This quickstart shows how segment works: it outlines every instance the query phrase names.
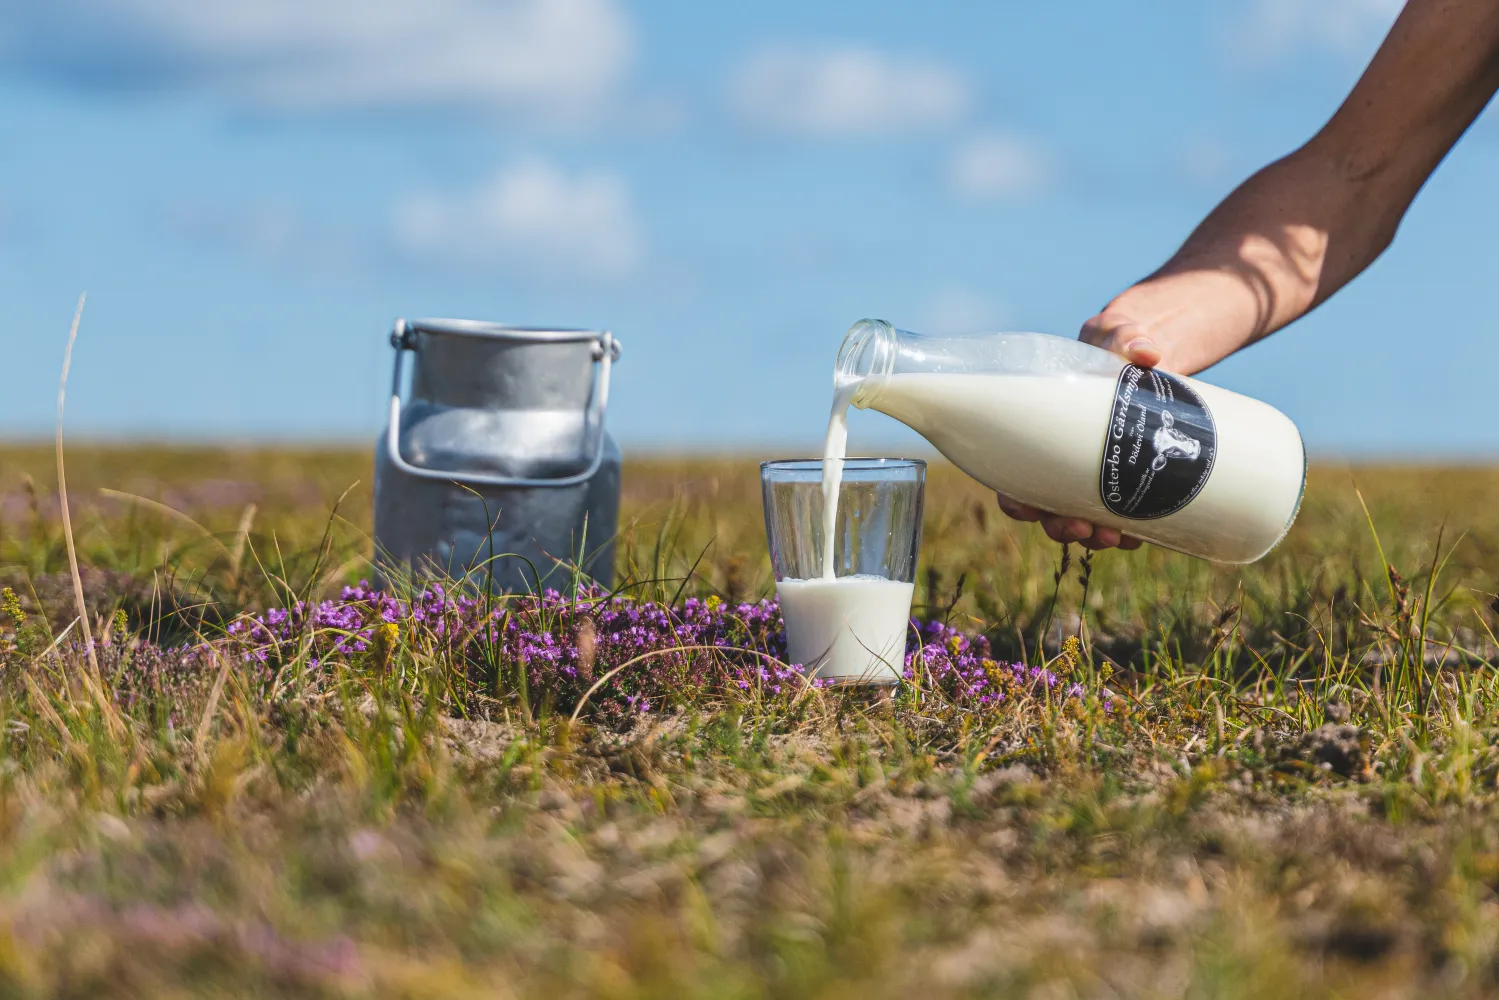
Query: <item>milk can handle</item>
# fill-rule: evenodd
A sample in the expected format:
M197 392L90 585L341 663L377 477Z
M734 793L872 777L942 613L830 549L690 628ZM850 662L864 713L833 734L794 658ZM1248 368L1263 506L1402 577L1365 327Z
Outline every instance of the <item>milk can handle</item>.
M410 463L401 456L399 445L401 405L400 389L406 354L415 348L403 321L399 321L391 336L391 341L396 353L386 439L387 457L393 466L405 474L426 479L473 485L515 488L564 488L583 484L594 476L604 460L605 438L602 423L607 403L611 366L619 352L619 342L608 332L603 332L595 343L594 359L600 367L584 425L585 429L597 422L599 429L597 448L588 467L580 473L560 478L530 478L468 472L453 472L421 468Z

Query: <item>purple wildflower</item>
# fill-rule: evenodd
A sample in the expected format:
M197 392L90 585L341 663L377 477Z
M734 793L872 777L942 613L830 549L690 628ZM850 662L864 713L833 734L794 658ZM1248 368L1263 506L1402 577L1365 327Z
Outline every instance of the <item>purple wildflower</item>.
M450 663L464 665L473 684L481 689L522 669L533 703L544 697L559 709L575 705L599 678L606 678L588 698L591 708L607 717L627 717L704 698L724 696L793 699L809 686L798 665L785 665L785 631L776 600L728 604L716 598L691 598L676 607L586 589L571 598L552 590L536 595L489 598L450 593L436 584L406 601L362 583L344 589L339 600L272 610L234 622L228 630L245 662L271 667L305 651L313 668L391 647L375 633L393 626L406 636L419 635L422 647ZM935 622L917 625L919 637L905 658L905 679L933 685L954 702L979 708L996 706L1016 694L1053 692L1056 699L1081 697L1081 685L1067 684L1051 670L995 660L987 639ZM574 639L582 618L591 620L592 646L585 664Z

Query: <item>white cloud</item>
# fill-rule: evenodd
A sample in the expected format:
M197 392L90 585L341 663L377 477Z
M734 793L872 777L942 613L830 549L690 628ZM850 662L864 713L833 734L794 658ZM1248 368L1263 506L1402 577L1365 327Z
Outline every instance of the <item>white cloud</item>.
M1405 0L1251 0L1231 35L1231 47L1240 61L1252 65L1262 65L1306 49L1328 50L1345 55L1367 55L1385 34L1403 7Z
M1045 187L1053 172L1052 158L1038 143L1018 136L995 133L987 133L970 138L957 149L947 165L947 179L950 189L959 196L974 200L1003 200L1032 194Z
M971 101L969 84L953 70L931 61L898 57L863 48L841 48L817 51L787 47L768 48L749 57L734 76L730 90L732 105L744 120L757 127L782 133L837 136L887 134L951 125L963 117Z
M923 312L918 332L934 335L958 335L1001 330L1003 323L1002 311L989 299L961 286L947 286L938 290Z
M613 279L623 277L637 269L643 257L643 242L627 188L619 177L598 171L569 176L541 159L523 160L495 174L472 191L455 196L428 194L412 197L397 209L394 234L402 251L439 262L479 268L498 265L541 276Z
M99 88L196 88L251 109L293 111L362 110L445 107L528 112L548 116L581 114L605 99L627 74L635 50L631 26L617 0L44 0L0 0L0 59L36 75Z
M349 273L366 263L365 240L355 233L315 222L293 205L285 202L266 202L234 206L196 199L183 199L168 206L162 216L168 227L178 235L204 246L229 249L305 271L317 273Z

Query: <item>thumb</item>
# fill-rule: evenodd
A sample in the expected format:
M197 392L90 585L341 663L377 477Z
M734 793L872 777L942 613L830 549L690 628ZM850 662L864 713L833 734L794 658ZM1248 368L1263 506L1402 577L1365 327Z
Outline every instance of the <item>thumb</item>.
M1163 355L1161 349L1142 325L1122 317L1111 317L1105 312L1088 320L1083 326L1079 339L1117 354L1134 364L1144 367L1153 367L1160 363Z

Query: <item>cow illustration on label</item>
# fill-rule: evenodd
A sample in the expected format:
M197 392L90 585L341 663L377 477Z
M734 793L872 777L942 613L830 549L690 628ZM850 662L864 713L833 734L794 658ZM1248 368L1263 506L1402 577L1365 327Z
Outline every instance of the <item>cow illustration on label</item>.
M1215 422L1203 399L1191 386L1169 373L1127 364L1116 382L1100 471L1100 495L1109 512L1137 520L1160 518L1182 509L1198 495L1211 473L1216 453L1217 436Z
M1200 454L1202 443L1174 428L1174 415L1168 410L1161 413L1162 425L1153 435L1152 442L1156 455L1151 464L1152 470L1158 472L1164 469L1169 459L1178 457L1196 461Z

